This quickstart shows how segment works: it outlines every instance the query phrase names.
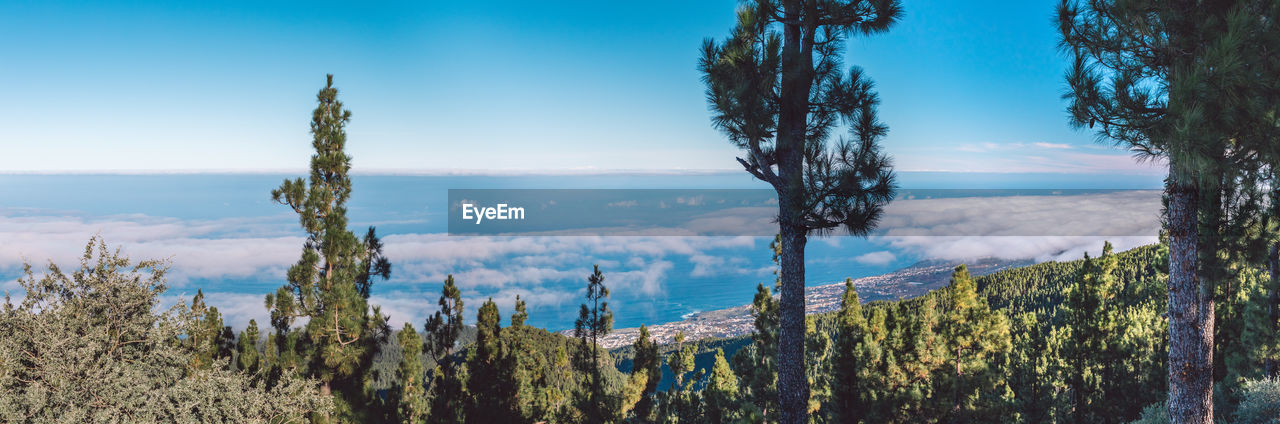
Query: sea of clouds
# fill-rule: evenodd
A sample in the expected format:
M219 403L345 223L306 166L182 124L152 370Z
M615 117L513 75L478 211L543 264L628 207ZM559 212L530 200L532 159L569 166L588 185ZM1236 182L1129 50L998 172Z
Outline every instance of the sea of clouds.
M436 310L434 289L451 273L462 290L469 309L492 297L502 310L509 310L518 295L533 307L575 305L581 296L581 280L595 263L608 270L608 283L615 296L635 301L682 289L681 281L716 274L740 275L758 280L768 277L773 267L743 255L758 256L772 237L748 236L451 236L444 233L383 235L384 253L395 262L392 280L377 285L372 299L398 328L404 322L419 323ZM133 259L167 259L169 291L162 297L166 306L190 298L198 288L205 287L208 303L219 307L233 327L242 327L251 319L268 322L262 295L285 282L285 271L297 260L304 241L295 220L285 215L253 218L185 219L139 215L97 216L35 209L0 209L0 288L18 297L22 290L16 281L25 262L33 265L38 275L49 261L68 269L77 263L91 237L98 236ZM905 199L893 203L881 224L887 230L868 240L880 249L851 258L861 265L886 265L903 258L961 260L985 257L1012 259L1069 260L1099 251L1104 239L1124 249L1154 242L1160 227L1160 194L1154 191L1128 191L1038 198L1009 197L991 198ZM691 223L696 226L731 225L770 219L772 208L736 208L724 221L703 220ZM841 237L811 238L814 242L838 247L850 239ZM249 291L218 283L225 281L262 288ZM834 259L810 255L810 264ZM693 265L677 272L676 262Z

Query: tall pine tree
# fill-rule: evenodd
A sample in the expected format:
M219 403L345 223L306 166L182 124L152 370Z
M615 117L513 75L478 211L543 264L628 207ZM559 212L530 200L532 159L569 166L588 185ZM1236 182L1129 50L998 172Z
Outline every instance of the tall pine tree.
M465 421L467 393L466 389L467 371L463 363L454 357L454 350L464 325L464 302L451 274L446 277L438 303L440 308L435 314L428 318L424 327L429 336L430 345L427 350L431 354L436 366L432 374L431 400L429 417L432 423L461 423Z
M424 368L422 363L423 345L422 339L410 323L405 323L404 327L396 337L401 349L402 356L396 376L400 383L399 396L396 402L396 414L399 422L416 424L426 422L428 410Z
M1169 389L1168 412L1172 421L1208 424L1214 421L1212 393L1213 381L1216 285L1227 278L1222 253L1230 251L1220 234L1231 232L1239 224L1223 194L1242 179L1241 172L1259 168L1259 161L1275 165L1277 156L1270 138L1258 135L1275 132L1274 98L1263 94L1274 70L1274 48L1262 48L1268 37L1253 37L1275 25L1275 2L1247 0L1175 1L1063 0L1057 17L1063 46L1073 61L1067 77L1071 124L1095 130L1099 138L1167 163L1165 223L1169 241Z
M467 419L472 422L516 422L522 420L517 403L518 385L515 378L515 364L505 340L501 337L500 314L496 304L490 299L481 305L477 313L477 338L468 361L469 368L468 391L473 394L468 400Z
M1004 383L998 377L999 370L994 367L993 355L1007 353L1011 348L1008 324L1002 315L989 309L985 298L979 297L975 283L965 265L960 265L953 272L951 284L947 292L950 301L942 323L942 331L954 371L950 375L952 394L952 413L954 418L963 421L988 421L991 417L982 417L976 414L992 410L988 405L1004 401L998 397Z
M638 399L633 409L635 418L640 422L654 422L654 395L662 378L661 369L661 359L656 345L651 338L646 326L642 325L637 338L633 345L634 352L632 374L638 381L643 383Z
M306 236L301 259L287 271L288 283L266 298L277 332L288 338L295 318L308 318L300 337L285 347L296 349L311 375L322 381L322 393L328 395L337 387L341 392L338 412L354 418L352 410L365 404L362 378L370 376L368 370L379 347L388 337L390 330L379 308L367 303L373 277L389 278L390 265L380 252L380 245L371 227L363 240L348 229L346 204L351 194L350 165L351 157L345 153L347 140L345 128L351 114L338 99L338 91L333 85L333 75L327 75L325 87L319 91L310 126L315 153L311 157L309 179L288 180L271 192L272 200L289 207L296 213Z
M841 307L836 316L837 335L835 342L835 354L833 359L829 377L832 381L832 401L824 405L828 414L839 422L860 422L865 416L868 407L863 400L866 393L866 384L861 380L863 371L869 365L863 362L868 360L865 350L868 343L866 319L862 312L861 304L852 280L846 279L844 293L841 300Z
M902 13L897 0L756 0L739 9L737 25L723 43L706 40L700 64L714 126L745 154L737 160L748 173L770 185L778 193L778 220L782 247L778 388L781 422L791 424L806 423L810 393L805 371L805 300L804 253L808 235L843 228L855 235L866 235L876 224L883 208L893 197L894 185L888 157L879 152L878 142L888 131L876 118L877 97L870 82L857 67L844 72L840 61L847 37L886 31ZM849 123L852 140L841 139L832 149L828 144L833 130L839 122Z
M579 317L575 323L574 335L579 341L578 357L575 363L578 369L586 378L583 398L580 403L582 411L590 422L602 422L611 418L612 413L602 379L600 367L600 354L599 339L612 331L613 315L608 304L609 290L604 284L604 275L596 264L588 280L586 294L589 305L585 303L581 305Z

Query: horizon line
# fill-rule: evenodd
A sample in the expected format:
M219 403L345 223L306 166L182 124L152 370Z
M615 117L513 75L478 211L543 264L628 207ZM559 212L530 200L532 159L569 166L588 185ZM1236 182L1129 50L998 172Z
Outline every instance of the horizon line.
M692 168L648 169L600 169L596 168L564 169L445 169L431 168L419 169L397 168L381 168L362 170L351 169L351 175L362 176L564 176L587 175L710 175L747 174L741 169ZM0 175L225 175L288 175L305 174L311 171L305 168L212 168L190 169L109 169L0 170ZM909 169L893 171L897 173L991 174L1110 175L1154 176L1160 173L1142 172L1122 172L1059 170L1029 171L1023 170L963 170L941 169Z

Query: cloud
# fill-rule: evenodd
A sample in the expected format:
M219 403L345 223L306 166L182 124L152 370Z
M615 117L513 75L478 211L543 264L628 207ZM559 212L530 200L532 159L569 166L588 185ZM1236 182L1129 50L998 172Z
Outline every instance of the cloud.
M1062 261L1078 259L1087 251L1096 256L1101 251L1104 241L1110 241L1119 251L1157 242L1157 235L1145 236L972 236L950 237L875 237L873 240L931 259L958 260L968 260L991 257L1005 259L1032 259L1038 262L1049 261Z
M875 266L882 266L891 263L896 260L896 256L892 253L887 251L877 251L860 255L854 258L854 260L861 264Z
M1131 190L1114 192L1075 194L1022 195L921 199L899 201L889 204L882 219L878 233L890 236L1108 236L1155 235L1160 228L1161 192L1157 190Z
M1011 173L1119 174L1134 175L1163 175L1168 168L1162 160L1136 160L1131 152L1119 149L1101 147L1093 153L1086 153L1072 145L1052 143L1033 143L1029 145L1014 144L984 145L962 144L949 151L923 148L917 149L901 149L895 153L895 170L901 172ZM1036 146L1040 149L1023 149L1010 147ZM1045 155L1047 149L1053 151L1051 155ZM1063 146L1074 147L1069 149L1057 148Z
M1048 149L1073 149L1073 146L1067 144L1057 143L1040 142L1036 142L1032 144L1037 147Z
M1038 261L1079 259L1085 251L1098 254L1104 241L1110 241L1120 250L1155 243L1161 224L1161 192L1154 190L1066 195L983 197L923 199L896 202L890 205L882 222L883 233L871 238L873 242L883 243L911 254L933 259L964 260L991 257L1010 259L1033 259Z
M547 316L561 313L561 305L574 304L580 297L592 263L601 265L618 304L646 304L651 297L665 295L675 279L743 275L767 275L774 269L743 257L742 251L756 252L773 236L692 237L686 236L450 236L446 234L385 234L384 251L393 263L392 280L377 283L372 299L397 326L407 322L419 323L435 310L440 283L451 273L462 289L468 315L491 296L507 316L518 294L534 308L548 308ZM284 271L296 261L303 241L291 216L277 217L193 220L137 215L94 217L47 211L0 209L0 280L11 291L24 259L39 267L49 258L67 268L75 265L89 237L100 233L112 248L118 246L133 259L168 258L172 265L166 301L171 304L182 296L189 300L199 283L205 288L209 304L218 307L237 330L255 318L265 329L268 316L261 297L284 282ZM1111 240L1120 249L1153 242L1159 226L1159 192L1120 192L1076 195L901 200L892 204L882 224L886 233L871 240L892 248L851 258L864 265L886 265L908 257L964 259L988 256L1047 260L1074 259L1101 248L1102 240ZM699 215L687 224L696 228L771 227L775 207L726 208L721 215ZM687 273L672 274L682 259L693 268ZM843 240L834 237L817 239L838 248ZM1082 235L1063 230L1088 228Z
M725 258L718 256L713 256L700 254L689 257L690 262L694 264L694 268L689 274L693 277L704 277L714 275L725 265Z
M613 273L609 278L614 280L614 290L626 290L648 296L655 296L663 293L666 274L674 267L670 261L658 260L640 265L640 269Z

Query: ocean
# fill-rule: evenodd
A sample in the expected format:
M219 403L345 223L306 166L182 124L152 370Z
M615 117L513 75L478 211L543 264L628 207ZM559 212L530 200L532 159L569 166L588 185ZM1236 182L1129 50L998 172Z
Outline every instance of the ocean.
M406 321L418 325L434 311L445 276L452 274L463 292L469 323L480 303L491 297L508 316L517 295L528 302L529 324L556 331L572 327L592 265L599 265L605 274L617 328L676 321L691 314L749 303L758 284L772 285L774 278L768 237L756 235L720 236L558 236L526 235L460 236L447 234L449 189L767 189L742 172L718 173L627 173L560 175L355 175L348 214L352 230L362 235L366 227L375 226L393 266L391 279L375 283L372 298L397 328ZM303 235L295 215L287 207L271 202L270 193L282 180L306 175L298 174L0 174L0 287L16 296L22 291L16 282L25 261L39 267L51 260L67 268L72 267L89 239L96 235L135 259L166 258L171 266L166 303L190 298L199 288L233 327L243 327L251 318L266 326L263 296L285 283L285 270L300 256ZM816 285L887 273L927 259L1002 256L1048 260L1073 257L1101 247L1101 239L1125 238L1117 245L1138 245L1155 239L1145 229L1111 234L1074 236L1023 234L985 241L971 237L907 240L899 238L811 237L807 251L807 284ZM1160 176L1144 175L995 174L913 173L899 173L899 185L909 189L1159 189Z

